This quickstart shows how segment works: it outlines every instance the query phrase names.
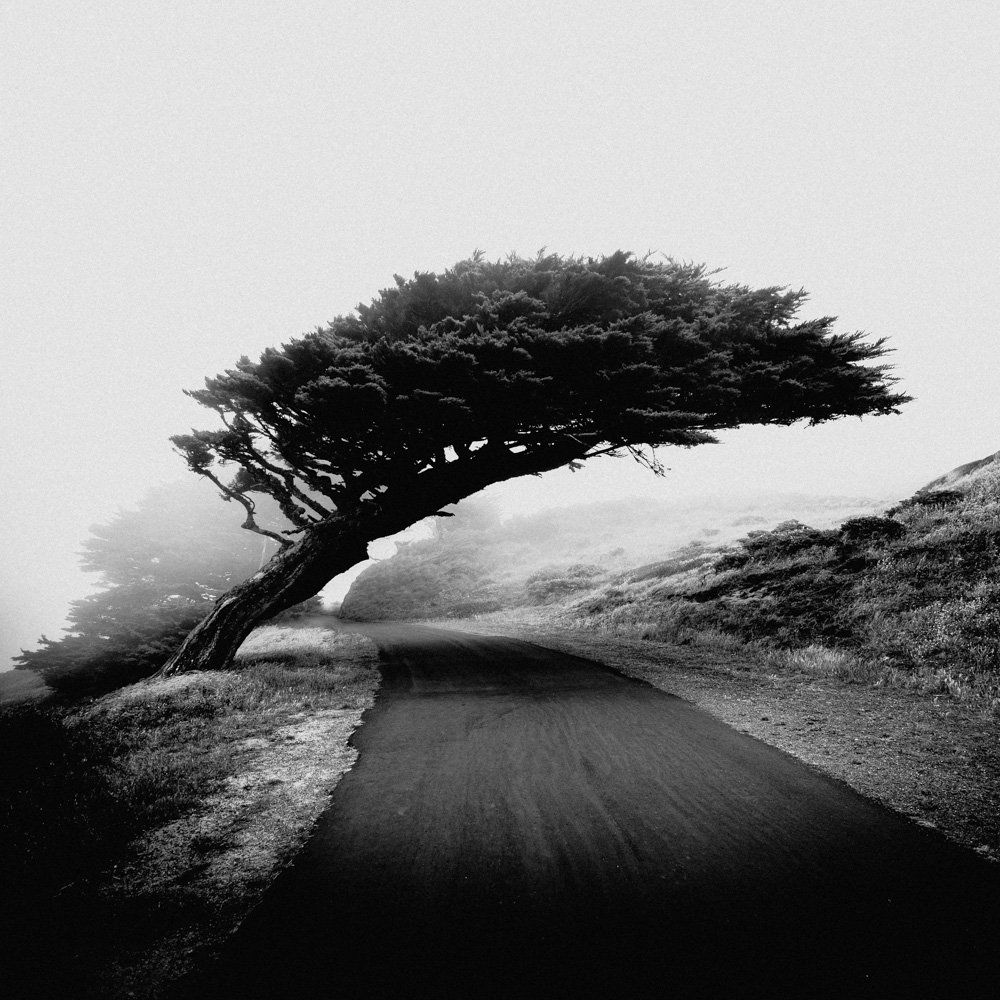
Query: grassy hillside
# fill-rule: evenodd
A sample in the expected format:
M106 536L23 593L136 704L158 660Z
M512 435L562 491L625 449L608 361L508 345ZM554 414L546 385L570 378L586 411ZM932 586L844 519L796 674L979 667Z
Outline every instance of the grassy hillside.
M623 502L578 505L502 521L497 510L484 501L466 501L456 507L455 516L437 523L436 537L401 546L395 557L369 567L355 582L342 605L343 616L360 619L413 619L474 614L527 603L544 603L579 592L639 564L668 559L673 550L694 538L713 544L734 540L751 528L771 527L790 517L808 517L818 524L834 524L846 517L879 509L879 503L864 498L775 495L745 498L707 497L672 503L639 498Z
M815 529L794 521L750 534L723 550L685 549L671 559L620 576L561 608L561 614L603 629L676 642L690 640L695 633L713 630L788 651L811 647L809 654L879 680L906 681L961 696L969 692L997 701L1000 652L1000 474L981 477L959 489L923 492L880 515L849 519L836 529Z
M656 559L628 567L629 549L595 552L592 516L570 511L481 530L483 525L414 545L360 577L344 604L345 614L371 618L460 616L502 609L544 607L551 620L634 638L689 644L713 635L764 646L808 669L871 683L911 686L919 690L1000 702L1000 464L973 463L968 474L946 477L949 488L926 489L894 507L813 526L794 518L746 532L746 526L766 519L744 511ZM567 535L591 528L587 544L574 546ZM564 559L551 563L552 539L565 544Z

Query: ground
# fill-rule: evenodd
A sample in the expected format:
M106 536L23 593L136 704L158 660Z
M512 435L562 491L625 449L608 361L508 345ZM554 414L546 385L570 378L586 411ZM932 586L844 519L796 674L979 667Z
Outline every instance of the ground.
M263 628L248 642L236 671L200 673L135 685L70 711L63 724L104 750L96 771L118 809L124 802L136 835L97 869L54 883L69 912L98 913L115 929L112 941L102 929L103 953L87 955L92 975L91 997L155 997L191 964L196 951L224 940L306 839L340 777L351 768L356 754L347 742L372 699L379 678L374 645L362 635L321 629L317 620L294 629ZM513 637L596 660L696 704L738 730L781 749L993 861L1000 856L1000 763L996 716L961 700L851 681L817 667L809 658L780 657L711 635L678 645L636 639L578 627L559 626L543 611L434 622L438 626ZM79 937L84 947L97 931Z
M789 669L779 658L761 659L760 650L713 641L680 645L625 638L588 629L558 626L545 612L483 614L472 619L439 621L432 624L488 634L511 636L593 659L690 701L739 730L790 753L867 795L993 860L1000 858L1000 747L996 715L945 696L935 697L895 688L879 688Z
M7 856L20 858L12 868L10 922L0 976L14 997L156 998L191 965L196 952L211 948L232 932L279 870L295 855L356 755L347 742L372 700L379 679L373 643L360 636L321 628L259 628L240 651L235 670L201 672L144 681L70 709L52 708L33 721L41 734L69 741L67 757L40 761L40 770L24 773L5 803ZM55 771L67 774L50 795L45 785Z

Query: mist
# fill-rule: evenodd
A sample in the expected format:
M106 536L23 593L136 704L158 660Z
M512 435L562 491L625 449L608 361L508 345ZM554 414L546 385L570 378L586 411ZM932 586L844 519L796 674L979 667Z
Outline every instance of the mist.
M320 325L413 270L440 270L480 248L491 258L546 247L563 252L655 251L724 268L724 280L807 288L809 316L838 315L838 329L889 337L901 388L917 398L898 416L783 429L748 428L725 434L721 444L662 455L670 472L660 480L626 461L596 460L582 470L511 482L492 492L506 517L582 502L648 499L659 504L766 494L899 498L959 463L996 451L998 347L996 124L998 14L992 5L921 4L900 17L897 5L849 3L788 13L787 4L686 3L605 8L515 4L476 10L446 2L423 11L399 5L256 4L183 10L113 5L94 10L42 3L4 9L1 31L6 81L0 99L6 154L4 361L2 374L4 572L0 581L0 661L60 629L69 604L93 586L77 562L88 529L185 471L166 438L213 421L181 392L237 361Z

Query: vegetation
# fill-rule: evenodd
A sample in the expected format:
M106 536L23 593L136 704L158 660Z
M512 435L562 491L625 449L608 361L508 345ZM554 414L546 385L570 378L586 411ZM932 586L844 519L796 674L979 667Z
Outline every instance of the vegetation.
M71 604L67 634L55 640L42 636L38 650L24 651L15 659L20 667L37 671L49 686L66 695L98 694L153 674L173 654L185 636L207 614L220 594L255 572L276 548L269 539L255 539L238 529L230 514L210 492L192 480L160 486L148 492L135 509L120 511L106 524L94 526L83 545L82 568L100 576L101 589Z
M789 521L770 531L755 531L725 550L688 549L673 560L624 575L563 610L565 615L598 627L652 639L687 642L704 631L720 632L783 651L787 662L853 680L910 684L926 690L1000 700L1000 475L979 477L964 490L920 493L879 517L850 518L836 530L820 530Z
M600 558L594 548L578 548L558 530L558 523L583 536L597 521L583 508L496 524L458 522L454 531L410 546L360 575L343 603L343 614L363 618L461 617L510 609L526 620L541 608L550 622L602 630L618 636L684 644L727 643L733 656L738 643L760 646L765 655L753 657L772 670L789 670L869 684L890 684L1000 704L1000 473L995 466L955 487L923 491L881 513L860 513L821 529L788 518L772 528L726 537L736 527L765 519L746 512L732 518L720 536L704 536L674 549L655 561L629 567L616 558ZM566 547L558 563L543 538ZM656 524L647 514L648 534L655 537Z
M163 670L167 673L226 664L254 624L314 595L332 576L365 559L368 541L392 535L495 482L577 463L597 455L627 453L658 472L653 446L692 446L715 440L713 432L746 424L789 424L804 418L816 423L844 416L895 412L907 397L893 392L885 366L867 364L886 353L882 342L832 332L832 318L796 321L805 293L717 284L703 267L636 257L620 252L596 260L543 255L488 263L478 255L439 275L419 272L324 329L265 352L256 364L246 358L189 395L219 416L223 428L174 437L190 468L246 509L245 526L282 546L264 569L223 596ZM261 495L272 498L293 527L284 531L259 524L257 504Z
M371 697L378 673L362 638L323 630L268 627L254 634L237 657L237 671L195 673L174 681L147 681L74 708L50 704L0 706L0 875L8 902L0 928L5 952L4 982L18 995L113 995L80 977L183 924L237 913L240 894L224 879L209 893L195 893L198 872L229 848L246 840L256 825L264 829L271 847L268 871L293 844L318 809L329 783L305 812L295 796L274 789L275 752L282 752L289 738L311 754L290 777L289 788L305 787L337 752L331 732L346 738ZM125 878L126 860L159 828L168 828L169 860L157 855L150 884ZM304 741L303 729L326 717L335 726L311 744ZM267 772L251 797L245 790L259 767ZM243 856L236 872L260 867L260 860ZM230 806L234 793L247 799L238 812ZM181 824L185 816L200 816L198 823ZM16 992L22 976L25 993Z
M705 557L708 541L691 542L678 553L678 547L695 535L719 544L741 537L748 523L772 526L797 513L830 524L877 509L873 501L846 497L809 497L776 494L753 497L702 497L685 501L642 498L564 507L501 520L496 506L486 497L471 498L455 506L453 517L438 521L434 537L400 545L395 556L366 568L352 586L340 610L345 617L365 620L458 617L517 606L550 605L573 594L582 594L630 569L631 578L643 573L660 574L678 558Z

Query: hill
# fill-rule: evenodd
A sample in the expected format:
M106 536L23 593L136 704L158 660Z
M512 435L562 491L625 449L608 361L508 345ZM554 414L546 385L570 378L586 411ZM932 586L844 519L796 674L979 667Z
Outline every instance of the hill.
M454 517L437 522L435 537L402 545L394 557L372 565L356 579L340 609L344 617L366 620L460 616L513 606L542 603L580 590L641 564L668 559L677 548L694 541L706 548L733 541L749 529L772 527L791 517L807 517L822 526L877 510L885 504L868 498L775 494L746 497L706 496L679 502L640 499L569 506L502 520L497 509L481 499L466 501L454 508Z
M970 485L978 478L991 475L1000 470L1000 451L981 459L961 465L924 486L920 492L931 491Z
M794 656L823 659L828 668L874 684L890 683L1000 705L1000 459L992 457L962 466L890 508L857 498L774 497L737 500L709 498L701 505L672 506L637 500L621 505L584 505L504 522L461 514L437 538L405 547L396 556L362 574L343 603L345 616L369 619L459 617L505 609L542 609L549 620L631 638L687 643L718 634Z
M792 519L769 530L753 531L729 545L711 547L691 543L665 560L625 572L552 609L560 619L621 635L683 643L719 633L817 662L851 679L901 686L980 701L993 709L1000 705L1000 467L981 466L968 476L941 479L956 488L925 489L881 514L851 517L835 528L819 528Z

